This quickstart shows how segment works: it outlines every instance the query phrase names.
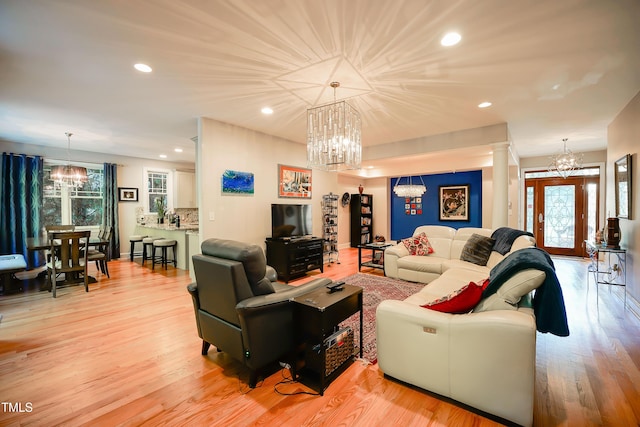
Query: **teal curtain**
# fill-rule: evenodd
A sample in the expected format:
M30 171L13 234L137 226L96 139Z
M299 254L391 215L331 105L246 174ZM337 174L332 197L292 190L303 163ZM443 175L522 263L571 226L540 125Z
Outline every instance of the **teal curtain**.
M39 156L30 156L22 154L5 153L2 156L2 162L0 168L1 183L0 188L0 254L8 254L12 253L24 255L30 268L35 268L44 264L44 257L39 252L27 251L27 238L37 236L41 227L41 208L43 204L43 159Z
M103 192L104 196L103 203L103 225L113 227L113 237L109 251L111 258L120 258L120 242L119 229L118 206L117 173L117 164L104 163L103 176L104 177L103 184L104 185Z

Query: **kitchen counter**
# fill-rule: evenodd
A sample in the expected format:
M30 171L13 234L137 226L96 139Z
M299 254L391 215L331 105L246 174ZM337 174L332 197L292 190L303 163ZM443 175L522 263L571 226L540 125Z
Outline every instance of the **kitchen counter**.
M176 240L177 244L176 253L176 267L185 270L189 270L189 245L187 237L187 233L198 229L198 224L181 224L180 228L175 227L173 224L161 224L151 223L143 225L139 224L135 227L135 234L140 235L154 237L161 237L167 239ZM169 258L170 256L171 251L169 251Z
M202 253L201 252L199 231L188 231L186 233L189 253L188 254L189 273L192 280L194 281L196 280L193 265L192 259L193 255Z
M176 224L164 224L150 223L148 224L138 224L139 227L149 228L154 229L161 230L184 231L188 231L199 230L199 224L189 224L183 223L179 228L174 225Z

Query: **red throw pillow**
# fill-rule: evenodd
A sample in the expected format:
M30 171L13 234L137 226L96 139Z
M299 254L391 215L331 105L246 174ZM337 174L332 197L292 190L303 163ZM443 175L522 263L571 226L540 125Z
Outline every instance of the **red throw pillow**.
M445 313L467 313L477 305L481 298L482 292L482 286L480 286L474 282L470 282L470 283L446 296L426 304L422 305L422 307Z
M431 245L425 233L423 232L418 235L408 238L402 240L402 242L405 246L411 255L425 256L435 252Z

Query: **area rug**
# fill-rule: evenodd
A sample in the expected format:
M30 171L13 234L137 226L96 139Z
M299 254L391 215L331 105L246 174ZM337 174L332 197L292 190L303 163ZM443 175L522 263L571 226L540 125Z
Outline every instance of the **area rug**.
M363 288L363 359L368 362L374 364L377 362L376 331L375 317L376 309L381 301L390 299L395 300L403 300L423 288L425 284L420 284L373 275L360 273L340 279L346 283ZM341 327L350 326L354 332L354 343L356 347L356 353L359 358L359 313L357 313L341 323Z

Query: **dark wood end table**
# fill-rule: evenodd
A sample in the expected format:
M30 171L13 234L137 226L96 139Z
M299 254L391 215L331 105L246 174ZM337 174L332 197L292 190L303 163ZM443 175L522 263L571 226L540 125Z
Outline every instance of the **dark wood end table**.
M322 395L329 384L343 372L353 361L353 350L348 358L337 368L326 376L326 351L325 340L339 329L337 325L359 311L360 319L360 358L363 353L363 289L354 285L345 284L342 290L330 293L325 287L294 298L293 315L296 344L296 348L292 363L292 375L302 383L317 391Z
M367 244L358 245L358 271L360 271L363 266L367 267L380 269L384 270L384 258L383 254L385 249L394 245L390 243L369 243ZM363 249L371 251L370 258L365 258L363 261L363 256L362 251Z

